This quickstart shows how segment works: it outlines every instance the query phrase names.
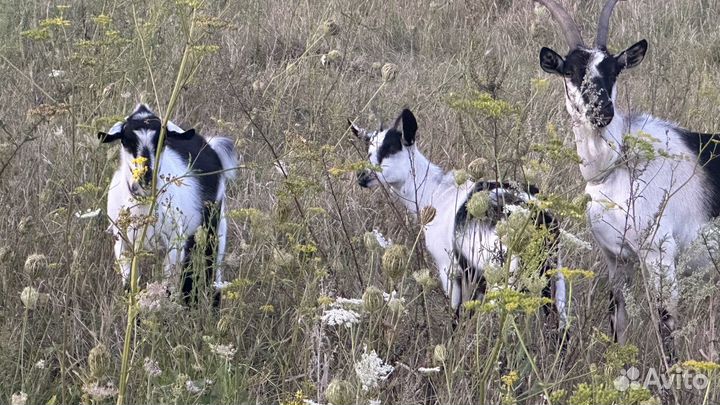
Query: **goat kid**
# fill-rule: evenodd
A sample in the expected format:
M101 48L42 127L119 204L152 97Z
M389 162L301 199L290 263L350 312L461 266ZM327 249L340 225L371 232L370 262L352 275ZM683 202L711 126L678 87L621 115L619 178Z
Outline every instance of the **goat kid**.
M391 128L368 131L349 122L352 132L367 145L369 163L382 169L378 174L370 168L357 173L358 184L365 188L386 187L416 218L420 209L431 206L436 209L435 218L424 226L426 247L432 256L443 289L457 315L463 302L482 298L487 287L483 272L487 266L502 266L506 249L502 244L496 230L497 222L508 215L507 205L523 205L529 201L538 190L533 187L523 190L505 183L468 181L458 186L452 172L446 172L428 160L415 145L417 126L416 119L410 110L404 109ZM483 221L468 216L467 203L473 194L486 190L490 195L490 211L495 213ZM560 327L564 327L566 319L565 304L565 287L563 275L558 271L554 292ZM539 218L538 225L554 227L554 221L544 212ZM556 255L551 255L546 265L554 261ZM545 295L549 296L553 293L546 287Z
M646 114L636 115L625 113L615 108L617 78L620 73L641 64L649 44L643 39L616 56L607 51L609 20L617 0L610 0L605 4L599 20L597 37L593 47L586 46L572 17L555 0L535 0L548 8L562 30L570 49L564 58L550 48L541 48L540 65L544 71L564 78L566 108L571 117L578 155L581 159L580 170L586 184L586 192L591 198L586 210L591 229L607 260L614 310L610 318L616 341L625 344L628 321L623 288L630 280L635 262L641 260L654 280L658 295L660 319L659 330L667 357L672 361L672 334L678 301L675 261L679 253L697 237L701 227L720 214L720 159L716 159L718 135L691 132L670 123ZM640 154L632 152L632 144L649 144L651 151ZM668 297L661 297L663 283L670 287Z
M111 223L109 230L115 237L114 253L126 286L129 282L132 252L137 252L145 217L153 221L148 228L144 247L148 249L162 248L166 250L164 261L164 273L166 278L176 277L179 271L183 271L182 292L186 302L195 301L193 281L196 275L190 271L192 253L197 244L205 247L204 255L208 282L214 278L216 289L220 287L223 279L221 266L225 251L227 225L224 213L226 182L235 176L238 158L232 140L222 137L201 137L192 129L185 131L168 120L166 138L157 163L155 159L162 122L145 104L139 104L125 120L117 123L107 132L98 132L98 138L104 143L121 142L120 163L109 185L107 213ZM150 214L147 199L151 191L153 169L158 163L157 200L154 212ZM215 306L219 305L219 289L212 300ZM213 262L213 251L217 254Z

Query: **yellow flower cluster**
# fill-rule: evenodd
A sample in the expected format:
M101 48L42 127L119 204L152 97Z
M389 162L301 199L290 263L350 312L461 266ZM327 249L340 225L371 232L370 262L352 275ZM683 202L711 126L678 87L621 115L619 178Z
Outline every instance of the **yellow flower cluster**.
M146 164L148 159L144 157L137 157L130 162L133 164L132 175L133 181L138 182L144 177L148 170L148 166Z

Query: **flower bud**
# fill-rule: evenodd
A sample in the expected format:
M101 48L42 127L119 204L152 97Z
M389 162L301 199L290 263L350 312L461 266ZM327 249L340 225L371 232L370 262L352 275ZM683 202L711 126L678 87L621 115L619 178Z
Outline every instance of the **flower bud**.
M327 36L335 36L339 34L340 32L340 28L338 24L333 20L328 20L323 23L322 28L323 34Z
M387 63L381 67L381 73L383 82L390 82L394 81L397 75L398 67L396 64L391 63Z
M433 353L433 360L437 363L443 363L446 361L447 357L447 351L445 345L441 344L439 344L435 346Z
M490 200L490 196L488 192L484 191L480 191L473 194L467 203L467 210L469 214L473 217L478 219L485 218L491 205Z
M435 208L431 206L426 206L421 209L420 220L421 224L423 225L427 225L431 222L432 222L436 215L436 208Z
M26 309L31 310L36 308L40 299L40 293L34 288L29 286L24 288L20 294L20 298L22 302Z
M88 368L92 376L98 378L102 378L108 370L110 363L110 355L107 349L104 345L100 343L91 349L88 355Z
M471 177L476 181L483 178L485 173L485 169L488 163L486 159L482 158L477 158L471 162L468 166L468 171Z
M460 186L465 184L469 179L469 175L467 171L463 170L456 170L452 173L454 174L455 183Z
M333 379L325 390L325 397L328 402L337 405L349 405L353 403L355 399L352 384L348 381L337 379Z
M374 286L370 286L366 288L366 289L362 297L363 305L364 309L369 312L374 312L382 308L384 304L384 299L383 294L381 290Z
M387 248L382 258L382 268L388 278L396 282L401 278L404 272L405 262L408 255L407 249L403 245L395 244Z

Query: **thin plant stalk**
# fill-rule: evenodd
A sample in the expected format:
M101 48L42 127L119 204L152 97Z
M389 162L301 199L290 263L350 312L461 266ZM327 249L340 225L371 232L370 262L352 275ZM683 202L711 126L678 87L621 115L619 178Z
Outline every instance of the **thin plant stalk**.
M150 224L145 224L138 242L133 247L133 255L131 267L130 286L130 293L128 307L128 317L125 332L118 391L117 405L123 405L125 401L130 370L129 363L132 339L137 311L138 275L138 259L137 248L144 246L145 241ZM153 169L151 188L149 213L153 212L157 203L157 181L160 158L167 132L167 122L175 107L184 79L184 74L191 51L191 42L195 21L196 9L193 8L188 39L185 46L173 89L161 126L155 158L156 163Z

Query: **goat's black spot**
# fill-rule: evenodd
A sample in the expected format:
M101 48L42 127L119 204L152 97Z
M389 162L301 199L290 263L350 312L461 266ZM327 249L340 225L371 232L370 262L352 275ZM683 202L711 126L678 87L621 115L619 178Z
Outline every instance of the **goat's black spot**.
M461 270L460 274L469 279L474 279L477 273L481 273L475 292L485 294L486 282L483 273L484 269L475 268L473 264L465 255L457 244L457 238L461 238L469 222L478 219L468 218L467 203L476 192L487 191L491 193L495 190L502 189L520 192L525 192L531 195L539 194L539 190L536 186L528 184L524 189L519 189L511 183L490 181L482 181L476 183L466 198L466 202L461 205L456 213L454 225L456 241L453 245L453 254ZM541 270L542 275L549 269L556 268L557 244L552 241L557 238L558 229L557 222L547 211L538 211L536 217L535 226L548 228L551 233L551 240L546 241L546 248L549 252ZM512 192L505 192L502 196L498 196L493 201L487 218L482 220L490 227L494 229L498 221L510 215L505 213L504 207L508 204L517 205L526 205L524 201ZM544 296L548 296L552 293L549 285L543 289ZM501 264L504 260L502 251L496 253L498 260Z
M697 161L705 174L706 190L705 197L712 217L720 216L720 143L720 134L709 134L697 133L678 128L676 130L679 134L682 141L691 152L697 155Z
M379 148L378 153L378 164L382 163L383 159L401 151L402 149L402 133L394 129L389 129L386 133L382 143Z

